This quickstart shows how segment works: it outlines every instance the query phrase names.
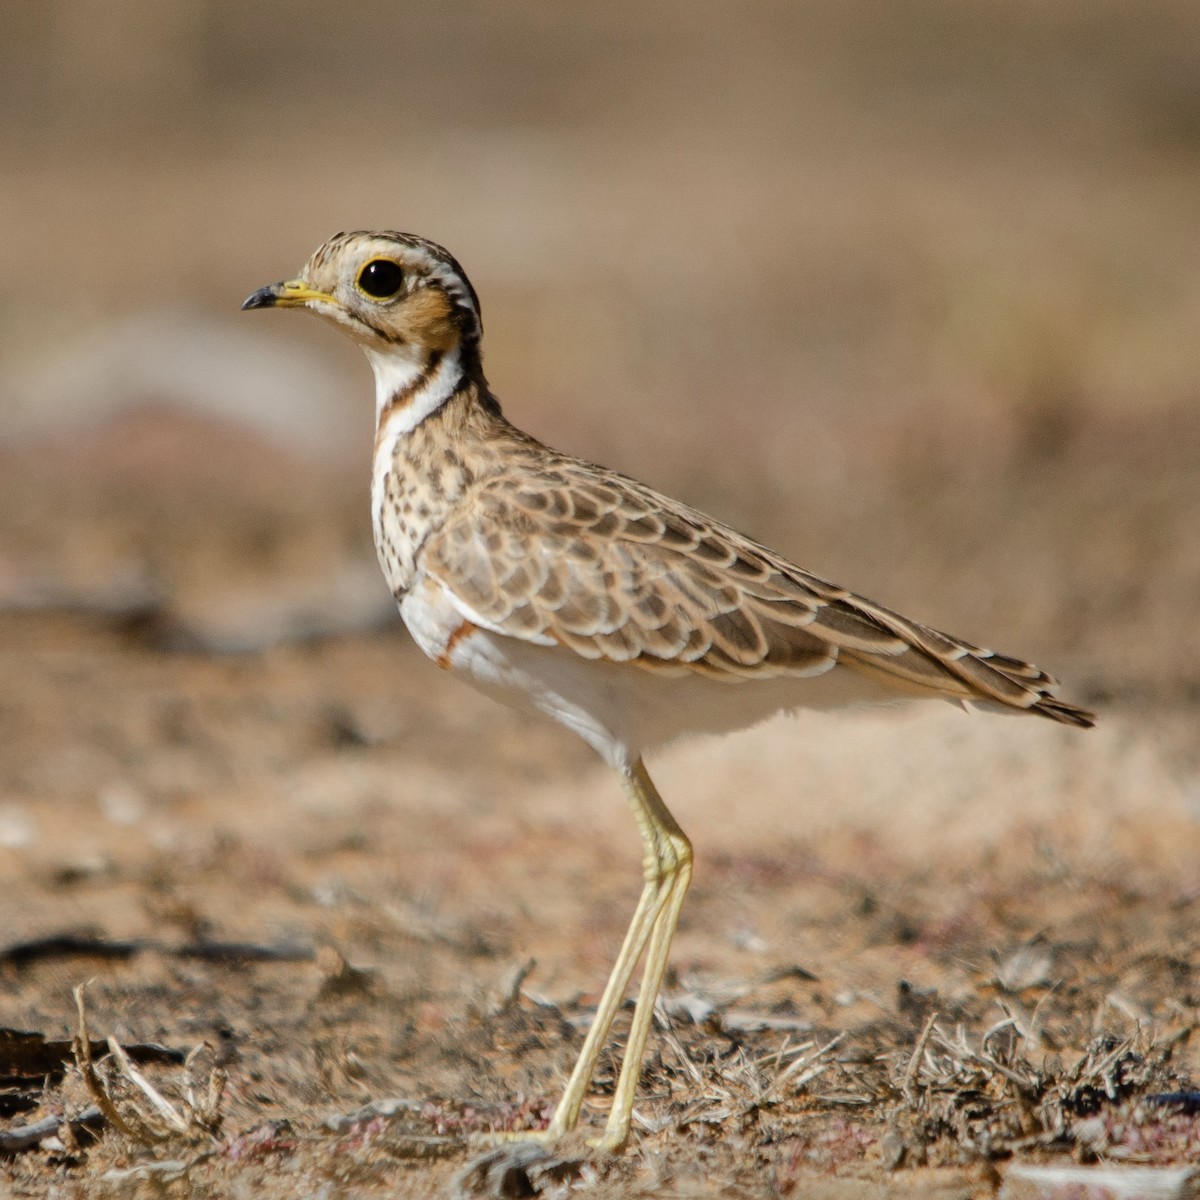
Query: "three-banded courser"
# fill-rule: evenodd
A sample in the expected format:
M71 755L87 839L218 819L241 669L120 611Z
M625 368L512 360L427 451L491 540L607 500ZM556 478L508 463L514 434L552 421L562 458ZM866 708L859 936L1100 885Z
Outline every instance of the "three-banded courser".
M1055 680L1037 668L935 631L811 574L736 531L627 477L552 450L506 421L482 373L480 307L475 291L450 253L425 239L400 233L354 232L335 236L316 251L297 278L257 290L242 307L303 307L337 325L362 347L375 372L377 422L373 460L372 513L378 558L412 637L435 662L503 700L553 716L589 742L621 775L644 840L644 889L585 1042L548 1131L551 1139L574 1129L600 1052L641 958L646 962L613 1104L599 1145L615 1150L625 1143L653 1008L692 869L692 846L656 791L641 760L644 750L685 732L736 730L781 709L835 705L901 694L1031 713L1076 726L1091 726L1091 714L1054 697Z

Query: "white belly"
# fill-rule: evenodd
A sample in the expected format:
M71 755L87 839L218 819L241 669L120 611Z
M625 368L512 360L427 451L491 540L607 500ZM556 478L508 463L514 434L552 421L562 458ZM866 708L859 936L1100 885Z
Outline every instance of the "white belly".
M669 674L632 665L585 659L555 644L538 644L498 634L473 626L441 586L425 578L399 604L402 617L421 649L440 666L453 669L474 686L511 706L548 715L574 731L616 768L628 767L647 750L687 733L723 733L753 725L778 711L805 707L825 709L854 704L896 701L896 694L839 666L819 676L721 680L697 673Z

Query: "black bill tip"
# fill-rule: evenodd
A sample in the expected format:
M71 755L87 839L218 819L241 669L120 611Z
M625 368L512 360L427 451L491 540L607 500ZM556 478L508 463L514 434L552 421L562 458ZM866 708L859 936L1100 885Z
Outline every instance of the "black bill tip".
M271 285L259 289L250 295L241 306L241 311L271 307L277 303L279 298L278 285Z

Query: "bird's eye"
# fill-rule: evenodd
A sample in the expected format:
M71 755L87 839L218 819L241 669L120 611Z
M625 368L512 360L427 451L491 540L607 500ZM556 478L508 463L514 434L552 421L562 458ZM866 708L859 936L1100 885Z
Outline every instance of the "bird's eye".
M376 259L367 263L360 271L357 280L357 287L369 297L379 300L388 300L394 298L401 290L404 280L403 272L395 262L388 259Z

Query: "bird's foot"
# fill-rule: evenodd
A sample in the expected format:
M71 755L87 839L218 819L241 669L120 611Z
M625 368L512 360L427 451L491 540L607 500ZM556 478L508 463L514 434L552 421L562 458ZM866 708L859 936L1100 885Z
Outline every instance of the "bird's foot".
M565 1135L549 1127L545 1129L515 1130L477 1132L470 1135L470 1143L481 1146L506 1146L521 1142L528 1142L543 1146L554 1144L561 1140Z

